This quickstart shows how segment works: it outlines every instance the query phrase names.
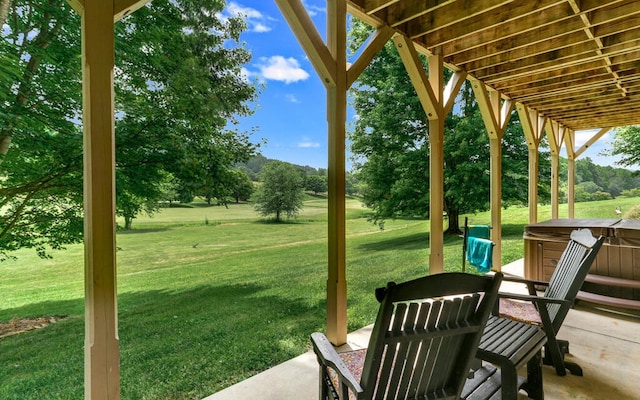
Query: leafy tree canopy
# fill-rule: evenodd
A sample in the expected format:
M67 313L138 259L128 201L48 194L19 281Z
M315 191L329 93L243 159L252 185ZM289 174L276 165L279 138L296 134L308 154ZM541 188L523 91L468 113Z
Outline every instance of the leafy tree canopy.
M116 24L116 68L114 72L116 111L116 212L130 221L141 211L154 211L158 201L165 198L168 179L183 198L208 191L215 195L232 193L221 183L231 184L232 167L236 162L248 159L257 149L249 140L249 134L232 128L238 117L252 114L249 104L256 99L258 88L243 78L240 68L250 60L250 54L238 38L247 25L241 17L219 18L226 3L222 0L155 0ZM0 44L2 59L0 70L0 162L0 259L18 247L36 247L43 256L47 245L56 248L82 239L82 135L79 123L82 113L80 19L64 0L43 2L2 1L10 5Z
M304 181L302 176L293 165L280 161L273 161L264 165L260 173L261 182L254 194L255 209L263 216L275 215L275 221L280 222L284 214L288 218L295 217L302 208L304 198L303 187Z
M353 105L359 117L350 135L351 147L358 178L363 185L361 192L365 204L374 210L373 221L382 224L386 218L407 217L429 217L429 135L427 118L395 47L388 43L360 76L352 90ZM446 117L444 139L445 210L448 214L450 222L448 233L459 233L458 216L462 213L470 213L488 209L490 203L489 192L489 139L471 89L468 85L463 88L452 113ZM505 204L527 203L528 167L526 142L517 118L513 118L503 140L503 200ZM355 50L368 36L369 30L356 21L350 32L351 49ZM541 188L548 187L548 179L540 179ZM542 156L540 164L544 166L548 159Z
M636 166L640 166L640 126L635 125L633 126L628 126L617 129L612 146L611 155L617 155L622 157L618 163L621 165L629 167Z

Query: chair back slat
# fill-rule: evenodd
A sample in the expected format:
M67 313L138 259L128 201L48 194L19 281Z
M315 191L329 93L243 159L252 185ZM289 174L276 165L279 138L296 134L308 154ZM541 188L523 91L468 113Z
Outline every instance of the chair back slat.
M440 278L433 276L422 282L422 297L414 299L417 288L412 281L404 285L388 285L372 334L364 366L361 384L365 392L363 398L384 399L428 398L455 398L460 392L464 383L491 308L488 304L495 300L496 280L501 281L501 274L496 278L475 276L459 273L450 273ZM434 298L424 299L424 293L435 294ZM454 290L458 278L463 289ZM475 282L476 288L468 291L471 280Z
M548 288L545 292L544 297L555 299L567 300L572 304L586 277L599 249L603 243L604 237L596 239L592 237L591 232L587 229L582 229L573 232L570 240L565 250L562 254L550 279ZM546 305L552 324L557 332L568 312L570 305L552 304L550 303Z

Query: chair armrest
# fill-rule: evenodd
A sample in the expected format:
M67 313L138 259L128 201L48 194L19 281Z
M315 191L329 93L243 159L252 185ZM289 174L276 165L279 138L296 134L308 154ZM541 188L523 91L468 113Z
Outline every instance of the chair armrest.
M338 354L333 346L329 341L324 334L317 332L311 334L311 337L313 348L321 367L331 367L337 374L342 384L347 385L356 395L363 392L362 388L348 369Z
M543 286L545 287L544 291L549 286L549 282L526 279L518 276L511 275L503 277L503 282L506 281L525 284L530 295L536 295L537 291L536 286Z
M504 292L499 292L498 295L501 298L507 298L516 300L529 301L533 302L537 304L551 303L558 304L566 304L570 305L574 304L571 301L562 299L555 299L551 298L532 295L520 294Z
M526 284L531 284L539 286L548 286L549 282L544 281L532 280L512 275L504 275L503 280L503 281L507 281Z

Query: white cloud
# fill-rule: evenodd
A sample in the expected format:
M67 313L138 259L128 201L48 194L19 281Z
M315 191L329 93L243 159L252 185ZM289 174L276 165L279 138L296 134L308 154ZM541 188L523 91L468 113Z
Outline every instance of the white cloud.
M300 103L299 99L293 94L286 94L285 97L289 102L294 103Z
M253 27L252 31L259 33L269 32L271 29L271 28L261 23L256 23Z
M249 7L245 7L233 1L229 3L227 8L230 14L235 15L242 15L248 18L258 19L262 19L263 17L262 13L255 9Z
M317 142L313 142L310 138L308 138L304 137L300 143L299 141L296 147L301 148L319 148L320 146L321 145Z
M269 80L281 81L287 83L287 84L308 79L310 74L301 68L298 61L293 57L286 58L282 56L272 56L272 57L260 59L262 63L258 67L263 78Z
M247 23L249 30L253 32L262 33L271 31L271 27L268 26L268 23L271 19L259 11L253 8L240 5L239 3L233 1L228 4L226 11L230 15L243 17Z
M313 17L317 15L318 13L322 13L322 14L326 13L326 7L320 6L311 5L308 1L303 1L303 5L306 9L310 16Z

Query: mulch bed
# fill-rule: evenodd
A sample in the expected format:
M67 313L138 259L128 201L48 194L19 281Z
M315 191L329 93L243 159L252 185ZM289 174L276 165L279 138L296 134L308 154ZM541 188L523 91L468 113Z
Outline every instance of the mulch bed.
M65 318L64 316L44 316L46 317L30 318L21 318L15 317L8 322L0 322L0 339L4 337L45 327L50 324L61 320Z

